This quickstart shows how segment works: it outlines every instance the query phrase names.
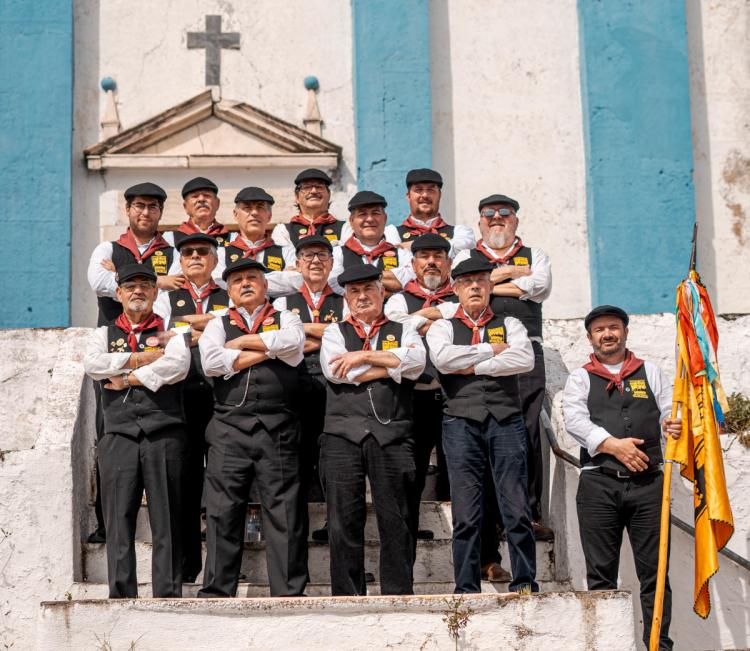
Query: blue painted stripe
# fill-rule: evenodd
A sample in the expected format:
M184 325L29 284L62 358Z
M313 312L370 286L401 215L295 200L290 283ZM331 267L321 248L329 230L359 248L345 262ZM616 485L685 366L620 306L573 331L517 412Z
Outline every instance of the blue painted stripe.
M0 5L0 152L4 197L2 216L4 240L0 268L0 327L41 327L68 326L70 321L71 159L73 74L72 57L73 32L72 3L68 0L3 0Z
M692 149L686 25L684 2L643 0L578 0L584 132L586 153L588 233L593 304L615 303L634 313L649 313L673 310L675 284L687 273L695 211L692 177Z
M358 188L380 192L388 201L389 223L399 223L409 213L405 198L405 176L408 169L431 166L432 157L431 96L429 54L429 0L352 0L354 59L354 92L356 131Z

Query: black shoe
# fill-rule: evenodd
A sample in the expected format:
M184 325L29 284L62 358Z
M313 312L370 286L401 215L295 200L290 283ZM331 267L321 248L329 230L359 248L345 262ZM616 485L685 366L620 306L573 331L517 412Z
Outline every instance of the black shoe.
M87 541L89 543L95 543L100 544L106 542L106 532L104 528L98 528L88 536Z
M329 543L329 538L327 526L327 522L323 528L317 529L312 531L311 537L314 542L321 543Z
M554 532L551 528L543 526L537 521L532 522L532 526L536 542L537 541L554 541Z
M433 531L424 529L420 529L417 533L417 540L434 540L434 535Z
M365 572L365 579L366 583L375 583L375 578L373 573L369 572Z

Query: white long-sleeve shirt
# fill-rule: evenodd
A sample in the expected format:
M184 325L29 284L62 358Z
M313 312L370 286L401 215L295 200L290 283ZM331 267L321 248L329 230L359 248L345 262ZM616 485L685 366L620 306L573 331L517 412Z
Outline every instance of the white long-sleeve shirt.
M463 250L469 250L475 248L476 244L476 240L474 232L472 228L464 224L455 224L453 237L448 240L451 246L448 257L453 258L459 252ZM421 220L411 215L411 219L418 224L427 227L431 226L438 217L434 217L428 220ZM413 241L417 236L415 235L408 241Z
M394 354L400 360L400 364L393 368L386 368L389 377L397 383L401 382L402 377L412 380L416 380L424 370L426 359L426 352L420 336L410 324L404 324L400 346L386 351ZM330 364L333 357L347 352L343 335L338 324L333 324L325 330L321 344L320 361L323 373L327 380L335 384L350 384L359 385L357 378L373 367L368 364L357 366L350 370L343 379L332 375ZM377 350L380 333L378 332L370 341L372 351ZM360 321L366 333L370 333L370 326Z
M587 370L582 367L573 371L568 378L564 389L562 402L563 414L566 429L581 446L586 448L590 456L596 455L598 448L604 440L612 436L604 428L595 424L591 420L587 403L590 389L590 378ZM645 360L644 367L648 383L653 393L661 413L660 422L670 416L672 404L672 388L671 384L659 367ZM618 373L622 367L622 363L615 365L604 365L608 370L614 374Z
M486 375L495 377L506 376L528 372L534 369L534 352L525 327L518 319L509 316L504 318L505 324L505 339L509 347L498 354L494 354L491 343L482 343L470 345L457 345L453 343L453 325L448 319L436 320L427 332L426 337L430 352L430 358L438 371L446 375L472 366L476 375ZM483 338L485 328L481 327L478 332Z
M532 259L530 267L531 275L515 278L510 281L524 293L520 296L520 300L531 300L540 304L549 297L552 287L551 263L548 255L541 249L537 247L530 247ZM453 267L470 257L470 250L463 250L456 255L453 261ZM511 246L506 249L498 258L508 254L516 244L518 238L516 238ZM496 252L488 247L483 243L482 245L487 252L497 256Z
M280 329L257 333L267 348L267 356L272 359L278 359L291 366L296 366L302 361L305 337L303 324L297 315L289 311L283 311L280 315ZM215 318L208 323L199 341L199 347L204 375L217 377L222 376L227 380L238 372L234 367L234 363L240 354L240 350L226 348L226 333L221 319ZM244 308L238 308L238 312L242 315L249 329L264 306L260 304L251 314Z
M429 320L425 317L416 315L409 313L407 303L403 293L396 293L389 297L385 304L384 309L385 316L389 319L401 323L410 323L417 331ZM452 318L458 307L458 303L445 302L434 306L432 306L441 311L442 318ZM423 287L427 293L435 293ZM443 308L444 304L452 306L448 308Z
M411 279L415 277L411 262L413 256L409 250L394 246L398 264L396 268L390 269L403 288ZM343 289L338 285L337 278L344 270L342 247L334 248L333 254L333 268L329 278L329 283L336 292L343 294ZM376 247L366 245L360 242L361 245L365 251L370 251ZM368 263L367 256L361 256L363 263Z
M166 384L174 384L186 378L190 367L190 353L183 336L173 336L166 344L163 356L151 363L135 369L125 369L132 352L112 353L108 352L108 326L103 326L96 329L91 335L83 361L84 371L94 380L104 380L130 371L147 388L154 392ZM139 342L144 333L136 333L136 338Z

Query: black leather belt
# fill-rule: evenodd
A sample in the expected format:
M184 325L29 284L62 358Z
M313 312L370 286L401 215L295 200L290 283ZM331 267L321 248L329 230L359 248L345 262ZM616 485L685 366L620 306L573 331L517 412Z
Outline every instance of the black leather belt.
M642 472L634 473L624 472L606 467L602 466L594 466L586 470L586 472L595 471L615 478L624 480L642 477L649 476L662 472L661 466L653 466Z

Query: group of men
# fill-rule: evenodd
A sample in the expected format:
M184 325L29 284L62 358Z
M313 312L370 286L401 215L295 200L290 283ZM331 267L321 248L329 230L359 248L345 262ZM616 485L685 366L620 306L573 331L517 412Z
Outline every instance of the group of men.
M203 569L202 597L235 596L240 574L247 507L251 489L261 505L271 596L302 595L307 582L308 499L327 503L327 526L312 537L329 541L331 586L333 595L367 594L364 556L365 488L369 480L381 547L379 574L382 594L412 594L416 541L432 534L419 528L419 505L433 449L452 503L455 592L479 592L482 578L510 581L510 590L537 592L535 539L551 539L552 531L541 525L542 466L539 418L546 378L542 348L542 303L552 291L549 257L539 248L525 246L517 235L519 202L502 194L489 195L478 204L478 243L470 227L445 223L439 211L443 180L433 169L414 169L405 176L410 215L397 227L387 225L386 200L374 191L359 191L349 200L347 222L329 214L331 178L322 170L308 169L296 176L294 192L299 213L269 233L274 198L260 187L246 187L236 195L233 212L239 231L233 232L215 220L220 206L217 186L207 178L190 179L181 190L188 219L171 233L157 230L167 193L154 183L141 183L124 191L128 230L115 242L103 242L92 253L88 276L100 302L99 324L85 356L85 368L97 386L98 468L111 597L137 596L134 543L136 517L145 488L153 538L153 595L181 597L182 581L193 581ZM661 413L661 397L647 371L609 357L587 372L596 380L580 382L573 433L587 449L586 465L605 481L657 469L660 421L679 429ZM626 398L648 395L648 408L634 416L637 428L612 426L620 412L644 407L639 402L610 406L632 371L639 387ZM616 585L616 563L610 555L588 569L591 588ZM501 530L508 540L511 575L501 568L497 540ZM205 508L207 557L201 564L201 507ZM642 426L649 430L647 453L638 449ZM590 535L583 548L598 548L605 537ZM615 410L600 422L593 414L599 408ZM610 342L590 331L591 342ZM587 418L598 425L592 430L582 424ZM614 378L601 387L605 371Z

